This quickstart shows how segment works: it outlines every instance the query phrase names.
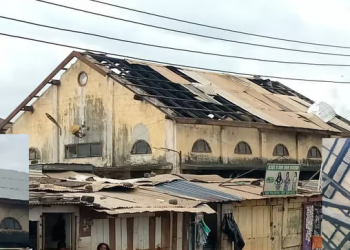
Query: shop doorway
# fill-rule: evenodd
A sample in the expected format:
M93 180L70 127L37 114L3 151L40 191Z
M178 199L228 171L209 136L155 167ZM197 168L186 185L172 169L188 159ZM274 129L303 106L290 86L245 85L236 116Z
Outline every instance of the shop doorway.
M58 246L65 248L68 250L75 250L74 244L75 240L74 228L74 222L73 224L74 217L72 213L48 213L43 215L43 239L42 246L43 244L43 249L48 250L57 250Z
M37 221L29 221L29 237L30 249L34 250L38 250L38 238L39 240L38 233L38 226L39 222Z

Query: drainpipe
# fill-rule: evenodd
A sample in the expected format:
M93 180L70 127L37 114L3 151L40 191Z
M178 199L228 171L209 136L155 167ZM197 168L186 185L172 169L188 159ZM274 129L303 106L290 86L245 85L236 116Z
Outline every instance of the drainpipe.
M174 152L178 154L179 156L179 165L180 175L182 172L182 151L178 151L171 149L162 147L160 148L155 148L154 146L154 149L158 149L163 150L170 152Z

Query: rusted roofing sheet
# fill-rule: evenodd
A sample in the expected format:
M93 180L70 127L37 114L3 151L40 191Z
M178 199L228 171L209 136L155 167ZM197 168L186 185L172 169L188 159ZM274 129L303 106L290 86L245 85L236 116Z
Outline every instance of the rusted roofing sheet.
M40 169L29 169L29 178L41 178L46 177L42 172L42 170Z
M176 175L188 181L197 182L215 183L221 183L226 181L228 179L223 178L218 175L203 175L185 174L178 174Z
M164 67L160 66L151 65L150 67L157 71L157 72L161 74L171 81L180 84L189 84L190 82L176 74L168 69Z
M190 208L176 207L172 207L154 208L150 207L136 208L119 209L111 210L97 210L95 211L106 213L111 215L124 214L128 214L154 212L167 212L194 213L198 213L215 214L216 212L206 204L202 204L195 207Z
M82 194L80 193L68 193L70 194L64 193L65 194L60 193L56 193L36 192L30 192L29 197L29 204L32 205L67 205L82 204L81 198Z
M38 186L30 188L30 192L34 191L36 192L40 191L44 191L59 192L65 193L64 192L74 193L79 192L85 192L85 190L83 189L76 189L65 187L59 186L52 184L39 184Z
M115 192L117 191L109 192L97 192L92 194L98 198L103 198L101 199L95 199L95 203L101 204L103 207L111 209L119 208L136 207L193 207L198 205L203 202L189 198L185 198L177 197L173 195L161 193L153 188L141 188L130 192ZM176 199L178 204L170 204L169 201Z

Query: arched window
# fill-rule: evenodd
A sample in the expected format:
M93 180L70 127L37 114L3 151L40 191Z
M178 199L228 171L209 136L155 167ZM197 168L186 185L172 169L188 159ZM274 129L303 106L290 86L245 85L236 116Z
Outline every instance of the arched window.
M198 140L194 143L192 148L192 152L201 153L211 153L211 149L209 145L205 140L201 139Z
M3 219L0 224L0 229L11 230L22 230L22 228L19 222L14 218L10 217L7 217Z
M134 144L131 151L131 154L152 154L152 151L150 146L146 141L142 140L139 140L134 143Z
M289 153L287 147L282 144L277 144L274 149L273 154L273 156L289 156Z
M322 158L320 150L317 147L313 146L309 149L308 153L307 158L315 158L319 159Z
M38 149L31 147L29 150L29 160L40 160L40 154Z
M242 141L238 143L235 148L234 153L237 154L252 154L252 151L248 143L247 143L243 141Z

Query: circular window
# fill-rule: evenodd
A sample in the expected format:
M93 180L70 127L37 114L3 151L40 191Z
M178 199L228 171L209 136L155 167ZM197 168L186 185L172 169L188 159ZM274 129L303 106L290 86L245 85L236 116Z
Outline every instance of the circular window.
M86 73L85 72L81 72L78 77L78 82L81 86L85 86L88 80L88 77Z

